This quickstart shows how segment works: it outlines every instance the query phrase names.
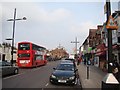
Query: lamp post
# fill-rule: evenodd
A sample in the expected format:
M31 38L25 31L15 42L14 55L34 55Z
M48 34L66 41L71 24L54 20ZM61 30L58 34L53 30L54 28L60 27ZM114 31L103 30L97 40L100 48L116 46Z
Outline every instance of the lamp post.
M112 30L107 30L108 37L107 35L108 39L108 72L111 73L112 73L112 68L110 64L111 63L113 62L112 58L113 60L112 53ZM106 4L107 14L107 23L109 19L110 14L111 16L111 11L110 0L106 0Z
M106 87L108 89L112 89L119 90L119 83L115 77L112 72L112 65L109 64L112 63L113 63L112 50L112 30L114 29L107 28L107 27L106 25L107 30L107 34L108 42L107 41L108 45L108 74L104 77L102 81L102 85L100 86L102 86L102 90L106 90ZM106 11L107 16L106 14L107 17L107 19L106 23L108 23L110 15L111 15L111 11L110 0L106 0L106 7L107 13Z
M21 19L16 19L16 9L15 7L14 14L14 19L10 19L6 21L13 21L13 26L12 39L5 39L8 40L12 40L11 53L11 65L13 65L13 56L14 44L14 39L15 27L15 21L20 20L26 20L26 17L20 18Z
M71 41L71 43L75 43L75 50L76 48L75 52L76 56L77 54L77 43L80 43L77 41L77 37L76 36L75 41Z

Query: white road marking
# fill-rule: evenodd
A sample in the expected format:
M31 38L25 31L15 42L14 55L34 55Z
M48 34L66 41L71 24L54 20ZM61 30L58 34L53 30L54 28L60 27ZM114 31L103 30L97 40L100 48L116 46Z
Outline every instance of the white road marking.
M38 67L38 68L28 71L21 73L14 75L3 78L4 80L7 79L11 78L24 74L28 72L33 72L37 70L42 69Z
M48 82L45 86L47 87L49 84Z
M3 78L4 80L7 79L12 78L23 74L25 73L20 73L22 74L18 74L10 76Z

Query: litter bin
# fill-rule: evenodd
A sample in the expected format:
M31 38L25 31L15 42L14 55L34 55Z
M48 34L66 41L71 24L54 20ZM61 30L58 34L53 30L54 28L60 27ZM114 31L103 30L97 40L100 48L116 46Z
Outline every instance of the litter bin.
M112 73L109 73L103 78L102 83L102 90L110 90L108 89L113 90L120 90L119 87L119 83L115 77Z

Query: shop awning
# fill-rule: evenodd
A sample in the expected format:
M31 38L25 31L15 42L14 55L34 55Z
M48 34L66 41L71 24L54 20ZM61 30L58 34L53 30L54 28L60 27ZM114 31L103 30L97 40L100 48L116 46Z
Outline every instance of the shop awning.
M106 54L106 51L100 51L102 52L98 52L94 55L98 56L101 56Z

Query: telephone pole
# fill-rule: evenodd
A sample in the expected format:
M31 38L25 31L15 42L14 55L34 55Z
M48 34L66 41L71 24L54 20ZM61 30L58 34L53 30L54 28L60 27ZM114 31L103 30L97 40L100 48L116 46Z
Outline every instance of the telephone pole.
M26 17L21 18L17 19L16 18L16 7L14 10L14 18L12 19L6 20L9 21L13 21L13 25L12 38L10 39L5 39L8 40L12 40L11 53L11 65L13 65L13 58L14 46L14 41L15 37L14 39L15 33L15 27L16 21L21 20L26 20Z
M75 41L71 41L71 43L75 43L75 50L76 48L75 52L76 56L77 54L77 45L79 42L78 43L77 38L76 36Z
M107 32L108 42L107 41L108 45L108 73L112 73L112 66L109 64L113 62L112 49L112 30L109 30L108 28ZM106 8L107 12L106 17L107 15L107 21L105 22L108 22L109 18L110 14L111 16L111 11L110 0L106 0Z

